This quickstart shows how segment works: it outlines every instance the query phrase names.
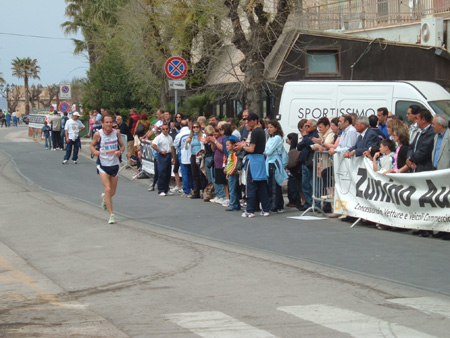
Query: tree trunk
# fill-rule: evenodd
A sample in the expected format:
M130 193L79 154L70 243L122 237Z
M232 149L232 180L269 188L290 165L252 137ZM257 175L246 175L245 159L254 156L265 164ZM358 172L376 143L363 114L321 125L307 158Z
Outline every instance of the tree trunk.
M24 78L25 90L25 115L29 115L30 114L29 97L28 78L28 77L26 74Z
M246 70L244 94L247 100L247 108L251 111L257 114L261 117L262 110L261 99L261 95L264 81L263 77L264 71L264 63L258 60L253 60L249 59L247 63L247 70Z

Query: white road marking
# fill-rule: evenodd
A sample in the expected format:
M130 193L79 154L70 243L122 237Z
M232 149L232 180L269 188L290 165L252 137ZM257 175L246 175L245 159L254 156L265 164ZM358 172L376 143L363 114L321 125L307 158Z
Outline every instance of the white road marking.
M428 338L435 337L425 333L396 324L392 323L370 316L360 313L327 305L317 304L312 305L300 306L293 306L279 307L278 310L288 313L304 320L310 321L325 327L356 337L372 338L379 337L387 337L423 338Z
M406 298L392 299L388 301L397 304L402 305L416 309L427 314L436 314L441 315L445 317L450 318L450 301L443 299L431 297L419 297L415 298Z
M165 317L180 326L185 328L202 337L209 338L274 338L275 336L266 331L256 328L218 311L209 311L207 312L199 312L185 313L169 314Z

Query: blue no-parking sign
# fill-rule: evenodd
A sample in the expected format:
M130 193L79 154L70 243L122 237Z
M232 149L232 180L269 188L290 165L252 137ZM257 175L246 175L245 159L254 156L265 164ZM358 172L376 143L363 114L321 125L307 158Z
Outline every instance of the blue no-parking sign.
M186 74L188 69L186 61L183 58L175 56L168 59L165 64L165 72L170 79L177 80L183 78Z
M58 107L58 110L64 113L65 112L69 112L71 107L69 103L65 101L64 101L60 103Z

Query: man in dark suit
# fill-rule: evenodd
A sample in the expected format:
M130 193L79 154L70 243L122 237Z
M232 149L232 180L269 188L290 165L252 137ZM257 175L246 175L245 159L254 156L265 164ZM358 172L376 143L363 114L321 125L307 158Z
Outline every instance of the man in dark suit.
M432 117L431 113L426 109L421 109L417 115L416 123L421 131L416 135L414 139L410 144L408 151L408 157L406 164L411 170L413 172L420 172L433 170L432 155L435 134L433 128L431 127Z
M344 155L345 158L350 158L354 156L358 157L363 155L365 151L368 151L371 147L379 145L380 139L377 133L369 127L369 120L366 116L362 116L357 118L355 125L355 130L361 135L359 135L355 146L351 147Z

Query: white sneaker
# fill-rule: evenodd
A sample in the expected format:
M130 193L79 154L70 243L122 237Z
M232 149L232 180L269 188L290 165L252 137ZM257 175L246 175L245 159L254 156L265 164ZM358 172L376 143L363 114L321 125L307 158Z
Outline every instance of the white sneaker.
M215 203L220 204L224 203L225 201L225 199L223 198L218 198Z
M62 164L64 165L67 164L68 160L63 160Z
M115 218L114 214L111 214L109 219L108 224L115 224Z
M254 218L255 216L255 214L253 213L249 213L245 211L241 216L241 217L246 218Z
M107 209L106 203L104 199L105 193L102 193L101 196L102 199L101 206L104 210L108 210Z
M169 191L165 194L168 196L172 196L175 194L173 192Z
M73 164L77 164L77 161L73 161Z
M160 195L158 196L162 197L165 197L166 195L166 193L162 192L158 194Z
M216 203L217 199L217 197L215 197L209 200L211 201L208 202L215 203Z
M262 211L261 210L260 215L266 217L270 216L270 212L266 212Z
M220 204L223 206L229 206L229 204L230 200L228 199L224 199L222 203Z
M180 188L176 186L170 190L170 192L175 193L181 192L179 191L183 189L180 187Z
M151 186L148 188L148 191L154 191L155 189L155 187Z

